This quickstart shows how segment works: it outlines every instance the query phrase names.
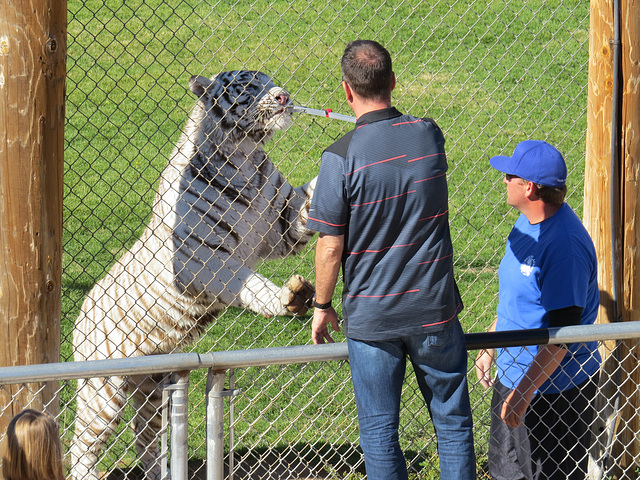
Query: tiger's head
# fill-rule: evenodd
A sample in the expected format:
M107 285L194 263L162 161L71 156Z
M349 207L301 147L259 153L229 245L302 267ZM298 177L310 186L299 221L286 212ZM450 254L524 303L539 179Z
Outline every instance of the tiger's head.
M241 70L221 73L211 79L201 76L193 76L189 81L190 90L199 98L199 103L212 130L220 129L228 140L240 141L247 136L258 143L264 143L271 137L274 131L287 129L292 121L293 105L289 93L284 89L275 85L270 77L261 72Z

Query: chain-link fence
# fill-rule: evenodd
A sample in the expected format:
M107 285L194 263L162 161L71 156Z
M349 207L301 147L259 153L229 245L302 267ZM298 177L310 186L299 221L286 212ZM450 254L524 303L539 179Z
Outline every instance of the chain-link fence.
M75 343L86 351L74 351L72 336L82 303L89 294L95 303L86 307L94 319L115 315L103 332L116 356L163 352L126 350L150 341L122 325L154 319L156 309L186 309L152 281L140 293L135 281L152 271L161 274L175 259L166 253L161 221L152 215L152 207L161 209L165 198L156 193L171 194L177 178L165 169L196 100L189 87L189 77L242 69L261 70L291 94L294 104L350 114L341 92L339 59L347 42L356 38L375 38L391 51L398 83L393 102L405 113L434 118L445 132L449 171L450 214L457 280L466 306L460 318L466 332L484 332L494 319L497 302L497 269L515 214L505 203L502 178L487 165L489 156L511 151L521 139L546 139L563 151L569 167L569 204L581 212L585 141L589 13L589 2L450 2L446 3L339 1L252 1L69 0L69 43L65 167L62 359L91 358L101 343L94 327ZM323 464L325 473L341 479L363 471L357 443L357 423L347 367L337 363L246 368L235 372L234 381L243 389L229 413L234 434L228 439L243 467L255 463L244 478L296 478L290 459L308 458ZM119 479L139 458L129 426L143 411L157 407L157 392L149 388L128 408L123 392L137 386L117 379L77 395L75 385L65 383L60 390L65 443L70 445L76 411L86 407L86 419L110 409L125 419L117 429L110 419L92 429L114 430L100 456L99 469ZM203 352L309 344L309 316L262 315L249 308L232 306L198 324L188 351ZM348 123L299 113L287 131L278 133L265 147L271 160L292 186L304 185L317 174L322 150L353 126ZM437 461L433 432L414 380L408 379L404 394L401 437L415 474L427 479ZM190 377L189 454L196 479L207 449L204 420L206 375L196 370ZM282 287L294 273L313 281L313 239L300 253L256 264L256 271L269 287ZM471 393L476 424L479 465L486 461L488 394L472 380ZM138 271L118 270L118 259L140 264ZM144 235L155 246L142 248L134 242ZM104 292L91 288L102 278ZM252 259L259 254L250 250L245 256Z
M340 384L322 385L322 379L302 380L289 373L294 364L301 371L315 366L313 373L346 371L347 350L345 343L332 345L253 349L202 354L178 354L126 359L113 359L105 361L0 368L0 393L11 392L22 398L36 398L45 381L65 381L62 391L70 388L69 379L77 378L81 383L95 377L115 379L117 375L138 375L175 371L156 378L156 390L163 393L157 407L162 417L154 442L158 442L158 454L150 464L137 466L128 450L133 441L131 434L124 429L116 433L100 455L101 478L156 478L180 480L191 479L351 479L362 478L363 460L358 444L352 402L341 398ZM409 412L401 421L400 436L409 465L410 478L439 478L434 432L430 428L420 392L408 383L403 392L403 411ZM592 432L588 457L589 479L609 478L606 468L619 459L612 447L612 429L618 412L626 403L619 394L619 379L615 373L600 376L604 391L611 382L618 391L605 400L589 398L608 421L600 427L598 420L586 421ZM564 327L556 330L550 343L579 342L619 338L636 345L640 334L640 321L626 324L583 327ZM478 454L477 470L479 478L488 478L486 451L488 443L489 412L478 404L474 412L475 441ZM542 336L535 337L526 332L513 334L508 342L485 334L466 336L469 349L497 343L508 345L547 341ZM548 427L550 442L545 442L545 448L551 448L571 430L578 419L569 407L565 415ZM273 381L256 386L252 384L256 367L265 371ZM190 381L203 376L207 378L206 389L188 394ZM60 418L65 445L70 437L65 421L73 412L71 408L63 408ZM41 408L37 405L28 403L13 408ZM586 390L582 390L575 399L577 405ZM605 342L601 342L601 350L609 353ZM289 376L285 386L277 379ZM76 478L83 478L78 470L72 470ZM203 428L193 428L194 422L203 424ZM155 466L160 477L151 475ZM197 408L187 408L195 400ZM504 457L515 454L504 451Z

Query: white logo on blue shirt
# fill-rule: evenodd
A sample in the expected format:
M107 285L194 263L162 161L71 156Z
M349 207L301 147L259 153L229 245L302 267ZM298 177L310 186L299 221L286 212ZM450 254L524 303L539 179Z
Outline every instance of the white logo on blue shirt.
M523 275L527 277L531 275L534 269L535 265L535 258L531 255L530 254L520 266L520 270Z

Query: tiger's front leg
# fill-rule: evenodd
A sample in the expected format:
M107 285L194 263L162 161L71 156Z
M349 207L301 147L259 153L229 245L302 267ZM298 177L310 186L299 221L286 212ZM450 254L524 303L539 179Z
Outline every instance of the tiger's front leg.
M259 274L253 272L247 279L239 293L237 306L243 307L268 317L280 315L304 315L312 305L312 301L315 291L314 285L299 275L293 275L283 287L279 288L271 281Z
M317 177L315 177L307 183L294 189L296 193L304 199L304 202L298 211L293 213L296 217L295 223L297 223L297 229L307 235L315 233L306 229L307 222L312 200L315 190L317 181Z

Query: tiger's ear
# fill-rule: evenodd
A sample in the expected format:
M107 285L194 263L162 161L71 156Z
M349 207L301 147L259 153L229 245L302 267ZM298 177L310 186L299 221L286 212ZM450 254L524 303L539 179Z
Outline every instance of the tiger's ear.
M207 89L211 86L212 82L211 80L203 76L192 76L189 80L189 88L199 99L207 94Z

